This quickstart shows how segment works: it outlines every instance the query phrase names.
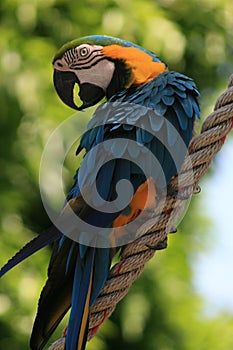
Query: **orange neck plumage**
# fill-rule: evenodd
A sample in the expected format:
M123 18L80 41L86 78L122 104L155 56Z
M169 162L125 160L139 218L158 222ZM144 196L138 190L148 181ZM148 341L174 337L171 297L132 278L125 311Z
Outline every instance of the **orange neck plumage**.
M151 56L144 52L134 47L123 47L116 45L112 45L102 48L103 55L112 59L119 59L124 61L128 67L132 70L132 74L129 82L126 87L127 88L133 85L140 85L148 82L159 75L167 70L166 65L162 62L154 62Z

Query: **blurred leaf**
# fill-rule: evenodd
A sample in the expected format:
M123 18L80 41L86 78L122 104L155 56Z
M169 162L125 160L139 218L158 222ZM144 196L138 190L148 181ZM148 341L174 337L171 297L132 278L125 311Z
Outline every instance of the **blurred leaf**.
M232 52L233 42L233 5L231 0L158 0L85 0L76 1L54 0L2 0L0 6L0 53L0 103L1 107L0 130L0 183L1 195L0 202L1 214L0 223L1 233L0 248L2 265L25 243L37 233L50 225L40 198L38 179L40 161L47 139L56 126L73 113L59 101L53 89L51 61L57 49L66 41L88 34L107 34L130 40L153 51L167 62L171 70L176 70L193 77L202 93L202 118L208 114L221 90L225 88L228 77L233 70ZM206 319L202 312L202 301L194 290L192 282L192 265L199 251L207 249L209 221L199 213L205 213L199 198L194 199L177 234L169 238L169 247L166 251L157 253L155 259L148 263L144 272L125 298L119 305L109 321L105 322L98 334L88 345L89 349L111 349L184 350L205 349L227 350L232 348L233 317L229 315L219 315L212 319ZM27 349L32 324L40 291L44 283L50 252L49 248L38 253L16 268L0 281L0 350ZM72 179L72 175L81 160L69 155L65 163L64 178L69 189ZM65 320L52 339L58 338L66 324ZM88 121L80 119L80 125Z

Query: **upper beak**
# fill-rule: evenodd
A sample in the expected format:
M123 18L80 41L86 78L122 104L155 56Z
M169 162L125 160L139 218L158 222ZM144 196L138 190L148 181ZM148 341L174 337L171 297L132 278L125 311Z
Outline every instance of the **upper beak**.
M79 83L78 82L77 76L73 72L69 72L61 71L54 69L54 73L53 78L55 88L58 95L63 102L68 106L74 109L79 110L79 109L74 102L74 87L75 83Z
M91 83L85 82L81 84L74 72L64 71L60 71L54 68L54 84L56 91L58 95L65 104L72 108L80 111L97 103L105 96L105 91L100 87ZM81 106L77 106L74 101L74 87L76 82L79 86L79 97L82 102Z

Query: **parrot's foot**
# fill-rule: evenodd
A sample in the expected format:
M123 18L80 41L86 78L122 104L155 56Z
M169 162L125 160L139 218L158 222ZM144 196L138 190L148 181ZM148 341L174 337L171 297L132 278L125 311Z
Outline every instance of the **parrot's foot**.
M189 189L181 188L179 190L175 189L168 185L167 190L167 195L170 196L179 200L188 200L191 196L193 194L199 194L201 191L201 187L198 185L195 186L192 191L191 191L190 187Z
M182 193L177 193L176 198L177 199L182 201L186 201L186 200L190 199L190 194Z
M200 185L196 185L194 188L193 193L195 194L199 194L201 192L201 188Z
M158 245L153 246L147 245L148 248L152 250L162 250L167 248L167 237L162 241L157 244Z
M179 187L177 183L175 187L174 186L174 185L169 184L167 187L167 196L173 197L174 199L181 200L185 200L189 199L191 195L190 191L188 191L185 187L183 188Z

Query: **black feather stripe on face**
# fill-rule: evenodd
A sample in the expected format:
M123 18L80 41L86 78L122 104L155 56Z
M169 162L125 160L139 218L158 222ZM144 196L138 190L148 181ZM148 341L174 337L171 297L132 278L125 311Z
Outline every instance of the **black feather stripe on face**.
M132 72L130 67L128 67L124 61L119 59L117 60L113 60L113 61L115 65L115 69L110 83L106 91L106 97L109 98L118 92L126 88L129 84L132 78Z

